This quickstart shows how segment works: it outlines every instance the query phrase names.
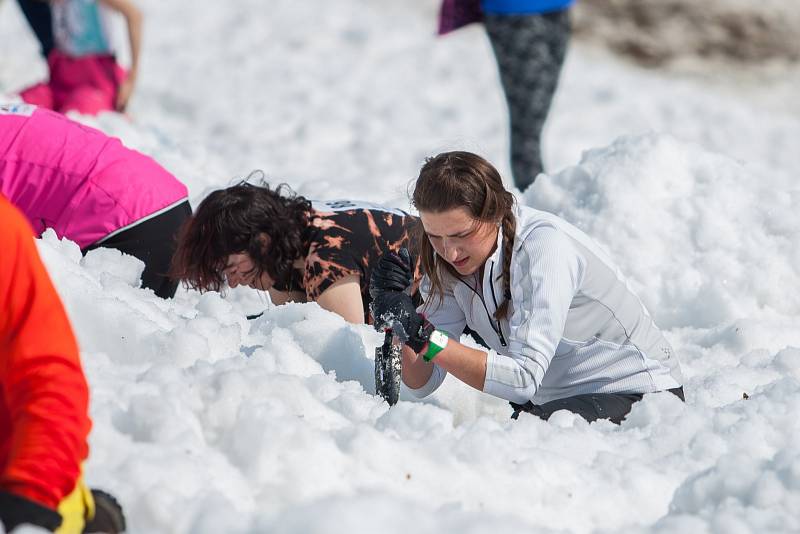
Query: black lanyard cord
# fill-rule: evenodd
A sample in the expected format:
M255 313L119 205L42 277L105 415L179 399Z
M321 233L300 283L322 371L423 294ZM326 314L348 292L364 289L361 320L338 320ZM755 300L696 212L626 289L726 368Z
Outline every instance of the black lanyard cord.
M490 325L498 337L502 346L507 348L507 343L503 334L500 321L492 316L489 312L484 299L482 291L478 292L477 288L473 287L465 280L459 276L459 280L463 283L478 296L484 308L489 319ZM496 301L492 278L493 270L493 261L490 270L490 284L493 300L495 305L495 309L497 309L497 303ZM482 280L479 280L476 272L476 284L480 282L482 287Z

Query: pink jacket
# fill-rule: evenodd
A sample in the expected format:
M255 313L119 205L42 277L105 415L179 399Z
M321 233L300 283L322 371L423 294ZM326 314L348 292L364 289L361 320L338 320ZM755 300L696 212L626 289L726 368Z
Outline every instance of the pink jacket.
M120 231L158 214L187 199L187 187L149 157L123 146L119 139L73 121L60 114L25 104L0 104L0 191L26 215L37 233L41 234L46 228L53 228L59 236L75 241L82 249Z

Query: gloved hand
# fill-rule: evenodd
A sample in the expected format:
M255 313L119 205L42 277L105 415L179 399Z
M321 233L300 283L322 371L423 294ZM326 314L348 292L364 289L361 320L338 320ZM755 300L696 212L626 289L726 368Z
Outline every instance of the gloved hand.
M410 296L402 291L383 291L374 296L371 305L371 309L374 320L374 326L377 331L391 330L404 344L419 354L424 348L428 341L431 334L435 329L433 325L425 319L422 315L418 314Z
M382 256L373 270L370 279L369 292L371 297L375 298L377 294L387 291L404 291L412 285L413 281L413 271L411 258L409 252L406 248L401 248L399 254L387 253Z
M404 291L413 284L413 271L411 258L407 248L401 248L398 254L389 253L382 256L371 274L369 291L372 298L371 309L374 320L374 326L377 331L391 330L402 342L417 353L421 352L434 328L425 318L417 313L411 297Z
M0 491L0 518L5 528L6 532L10 532L16 527L24 524L28 524L38 526L53 531L61 525L62 521L62 517L57 511L44 506L27 498L4 491Z

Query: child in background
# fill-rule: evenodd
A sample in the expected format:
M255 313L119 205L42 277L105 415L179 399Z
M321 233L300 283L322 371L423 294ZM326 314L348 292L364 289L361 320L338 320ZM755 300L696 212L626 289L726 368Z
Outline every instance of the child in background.
M23 101L63 113L74 111L85 114L96 114L102 111L124 111L128 105L138 73L141 38L142 14L130 0L50 0L54 47L47 56L50 80L21 91ZM110 28L109 11L119 12L126 18L131 56L131 67L127 72L118 64L113 49Z

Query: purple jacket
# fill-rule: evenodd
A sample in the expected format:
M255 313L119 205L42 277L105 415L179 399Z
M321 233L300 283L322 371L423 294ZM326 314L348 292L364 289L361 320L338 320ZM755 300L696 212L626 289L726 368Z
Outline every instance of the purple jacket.
M187 187L149 157L123 146L119 140L53 112L25 104L0 105L0 192L25 214L37 233L41 234L46 228L53 228L59 236L75 241L82 249L164 211L187 199Z
M442 0L439 19L439 28L438 33L442 35L474 22L480 22L485 14L510 15L543 13L562 10L568 8L576 0Z

